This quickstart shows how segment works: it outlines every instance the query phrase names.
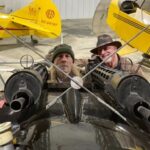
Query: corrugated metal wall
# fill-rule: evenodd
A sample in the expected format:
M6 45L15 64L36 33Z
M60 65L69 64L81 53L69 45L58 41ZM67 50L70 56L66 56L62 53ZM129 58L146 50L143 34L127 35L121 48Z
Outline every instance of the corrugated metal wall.
M18 9L26 5L32 1L33 0L0 0L0 5L5 5L5 6L4 10L1 10L2 12L9 13L16 10L17 9Z
M62 19L71 19L88 18L92 18L96 7L100 0L53 0L53 1L57 6L60 12ZM33 0L0 0L0 4L4 4L5 6L5 12L8 13L17 9L27 4Z
M71 19L88 18L92 18L94 14L94 12L98 3L101 1L99 0L53 0L57 6L61 14L63 20L64 19Z

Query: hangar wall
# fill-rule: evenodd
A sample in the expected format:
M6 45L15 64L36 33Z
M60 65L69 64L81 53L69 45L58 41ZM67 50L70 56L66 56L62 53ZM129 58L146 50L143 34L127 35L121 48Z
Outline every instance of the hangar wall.
M62 17L62 19L75 19L88 18L92 18L97 5L100 1L101 0L53 0L54 2L57 6L59 10ZM5 5L5 7L2 11L1 9L0 11L8 13L10 13L10 12L20 8L25 5L32 1L33 0L0 0L0 5Z
M65 19L75 19L88 18L92 18L94 14L95 8L96 10L96 7L100 0L53 0L56 4L57 5L59 10L60 10L62 18Z

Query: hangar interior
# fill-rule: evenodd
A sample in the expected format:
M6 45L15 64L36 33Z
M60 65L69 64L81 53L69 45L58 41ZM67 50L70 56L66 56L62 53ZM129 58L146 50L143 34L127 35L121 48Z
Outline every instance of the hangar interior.
M84 59L90 58L91 55L90 50L95 47L97 39L97 35L93 32L92 27L92 20L98 3L101 3L101 8L102 10L107 7L106 4L108 4L109 0L105 1L95 0L75 0L77 1L71 0L66 0L62 1L58 0L53 0L53 1L56 5L57 6L61 16L62 20L62 32L61 36L56 39L43 38L35 37L33 37L39 41L39 43L38 44L33 46L30 42L31 42L31 40L29 36L25 36L19 37L23 41L28 43L29 45L34 47L38 53L42 55L42 56L46 56L49 51L55 46L61 43L63 43L70 44L75 52L76 57L80 59L81 58L86 58ZM22 67L17 63L19 62L21 57L26 54L30 55L37 61L41 61L42 59L32 51L28 48L24 46L14 38L10 38L6 39L1 39L0 42L0 53L1 65L0 67L2 72L2 76L7 76L5 77L7 80L8 73L4 73L3 71L7 68L11 70L12 69ZM19 0L1 0L0 3L1 9L0 11L7 14L16 10L30 3L32 1L30 0L21 1ZM132 62L140 62L142 59L142 54L140 51L126 55L129 57L134 61ZM118 38L110 28L105 26L101 26L101 29L100 33L107 33L111 34L114 38ZM145 73L146 77L149 81L149 69L146 68L148 67L144 67L143 69ZM8 63L11 62L13 63Z

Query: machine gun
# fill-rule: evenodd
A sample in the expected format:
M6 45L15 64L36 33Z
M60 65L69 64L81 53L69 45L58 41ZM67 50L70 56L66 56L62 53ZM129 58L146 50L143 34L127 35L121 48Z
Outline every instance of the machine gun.
M15 146L15 149L31 149L35 150L48 149L53 149L65 144L64 150L67 144L68 149L72 149L75 144L79 146L74 149L82 149L82 144L84 150L89 148L89 141L91 145L90 149L103 149L103 143L105 142L103 137L107 137L107 142L109 136L112 144L112 145L108 147L110 150L114 145L113 149L117 149L121 147L122 149L126 149L126 145L121 145L122 143L116 145L116 134L123 139L123 143L127 144L126 143L126 138L130 140L133 135L134 141L143 142L141 146L148 150L149 144L147 141L149 141L149 136L145 136L137 130L126 126L121 132L120 128L124 126L115 125L112 121L106 120L108 121L95 117L89 118L87 121L81 118L80 114L82 113L82 106L86 106L82 102L83 93L81 94L73 90L68 93L62 97L62 102L64 106L67 115L67 119L74 124L70 124L63 119L63 116L54 117L38 119L34 122L27 121L34 119L28 119L22 118L31 125L26 128L21 128L15 136L17 143L11 143L13 139L11 135L7 137L7 141L1 137L4 137L4 134L10 132L11 125L8 123L4 124L0 124L0 150L8 149L6 150L14 150L13 146ZM28 111L34 114L38 111L33 111L34 106L38 106L42 98L43 100L42 92L44 92L46 86L47 73L43 70L41 65L33 66L33 69L25 69L16 73L9 78L6 84L5 90L5 94L10 104L12 110L17 113L27 113L22 116L26 117ZM34 134L31 138L35 125L36 126ZM37 89L35 93L35 85L39 85ZM135 138L135 134L139 139L143 139L141 141ZM60 111L59 107L56 106L58 111ZM134 143L131 148L136 146ZM85 95L85 99L87 99L87 95ZM29 118L33 115L29 114ZM80 145L79 141L83 141ZM110 81L107 77L106 80ZM127 131L128 127L131 128ZM40 67L42 69L36 69ZM10 92L12 88L13 92ZM27 131L30 134L26 134ZM87 141L87 137L90 137ZM144 139L147 143L144 143ZM106 144L104 148L107 148ZM16 87L13 85L18 85ZM86 144L88 147L85 147ZM111 77L113 77L114 73ZM146 137L145 139L142 137ZM100 141L102 138L102 142ZM93 77L93 71L92 75ZM69 140L69 146L68 142Z
M13 143L12 145L13 135L16 139L18 145L18 140L21 145L25 145L24 140L26 137L27 132L29 132L28 129L31 125L31 121L29 121L31 118L32 122L39 118L39 116L36 116L37 113L45 109L47 97L47 85L48 73L46 67L42 64L38 63L33 65L29 68L26 68L20 71L18 71L11 76L10 76L5 85L5 87L4 91L5 97L8 103L8 105L5 109L6 109L5 113L2 114L1 122L7 122L5 123L0 124L0 149L9 149L13 150ZM11 132L11 123L12 125L13 132ZM31 117L35 118L37 119L32 120ZM26 123L24 122L29 122L30 123ZM36 128L33 130L36 130L37 126ZM31 135L33 134L32 132Z
M29 118L36 112L43 107L46 100L46 86L47 82L48 74L47 70L45 66L41 64L34 64L32 67L24 69L20 71L18 71L11 76L10 76L5 85L4 92L5 98L8 104L8 106L5 110L4 108L6 116L4 115L2 115L1 120L1 122L8 121L15 122L19 123Z
M150 125L150 85L148 81L143 77L139 75L135 74L125 71L121 71L109 68L102 66L98 66L91 74L91 79L94 87L97 87L104 88L104 90L109 97L113 98L120 109L125 116L135 123L136 123L142 128L150 132L149 123ZM89 70L93 68L96 64L92 60L89 64L88 68Z

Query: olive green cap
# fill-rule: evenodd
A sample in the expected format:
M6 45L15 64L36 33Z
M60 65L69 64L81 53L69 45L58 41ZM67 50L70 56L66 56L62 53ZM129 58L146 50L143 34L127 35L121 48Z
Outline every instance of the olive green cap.
M59 54L63 53L67 53L70 54L71 58L72 56L73 61L73 63L75 58L74 57L74 53L71 46L70 46L66 44L61 44L59 45L55 47L54 46L52 57L52 61L53 63L55 59Z

